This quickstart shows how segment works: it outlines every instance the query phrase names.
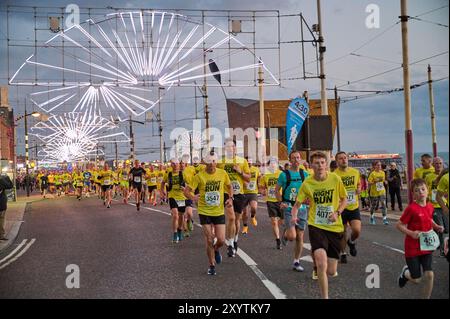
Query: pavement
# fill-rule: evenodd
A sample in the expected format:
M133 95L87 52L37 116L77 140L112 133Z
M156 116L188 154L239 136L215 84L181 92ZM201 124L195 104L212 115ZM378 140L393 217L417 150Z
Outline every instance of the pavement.
M317 281L311 279L313 265L310 256L308 232L305 232L305 242L301 262L306 271L301 273L292 270L293 243L289 243L281 251L276 249L265 205L260 205L258 212L258 227L251 226L248 236L240 235L238 257L228 258L222 248L223 261L217 268L217 276L206 275L208 265L200 226L196 226L192 236L177 244L171 244L170 211L167 205L151 207L146 203L138 213L135 206L115 201L110 209L106 208L98 198L81 199L70 197L32 201L24 214L19 234L12 245L0 253L0 298L143 298L162 299L166 298L183 299L272 299L318 299L320 295ZM377 215L377 225L369 225L367 216L362 215L363 231L357 246L359 254L355 257L348 256L348 264L339 264L338 277L329 279L330 297L337 299L420 299L422 287L408 283L404 289L397 288L396 279L404 264L403 246L404 236L396 230L394 220L401 212L391 212L391 225L384 226ZM447 261L435 254L433 260L435 283L432 299L449 299L449 269ZM79 288L69 288L74 274L79 274ZM371 275L377 275L374 287L369 286ZM195 219L198 223L198 216L196 212Z

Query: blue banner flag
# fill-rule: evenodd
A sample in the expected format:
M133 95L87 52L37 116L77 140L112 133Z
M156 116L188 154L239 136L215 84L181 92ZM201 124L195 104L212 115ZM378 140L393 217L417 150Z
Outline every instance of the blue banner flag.
M290 153L299 133L300 133L302 127L305 120L309 113L309 107L307 102L305 98L299 98L299 97L292 100L289 106L287 114L286 127L286 137L288 150L288 154Z

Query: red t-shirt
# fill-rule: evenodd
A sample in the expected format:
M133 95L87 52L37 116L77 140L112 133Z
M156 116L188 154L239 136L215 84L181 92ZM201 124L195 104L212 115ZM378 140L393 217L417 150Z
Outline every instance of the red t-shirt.
M432 229L432 225L434 208L431 203L427 203L425 207L421 206L415 202L413 202L406 208L400 219L403 224L407 225L407 229L413 231L420 231L427 232ZM421 251L419 239L414 239L408 235L405 238L405 257L414 257L418 256L432 253L432 251Z

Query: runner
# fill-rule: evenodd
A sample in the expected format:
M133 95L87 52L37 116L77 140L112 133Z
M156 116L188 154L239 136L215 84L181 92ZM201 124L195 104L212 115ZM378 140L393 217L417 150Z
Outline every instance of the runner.
M153 204L153 206L156 206L156 201L157 181L157 171L156 173L152 164L151 163L149 167L146 171L146 178L148 190L148 200L150 204Z
M187 205L191 205L191 201L187 199L183 192L183 187L184 189L186 183L185 179L180 163L177 159L171 159L171 170L166 174L163 181L162 187L164 190L166 183L168 186L168 195L164 192L164 197L168 197L172 216L172 228L173 234L172 239L172 243L177 243L183 240L184 217L183 214L185 213Z
M181 165L182 165L182 169L186 183L189 184L193 181L192 180L197 173L195 167L190 165L189 166L189 162L190 156L186 154L182 156L182 160ZM194 228L193 213L192 201L188 199L189 203L186 208L186 211L184 215L185 220L184 223L185 227L184 231L186 237L190 237L192 233Z
M66 171L61 175L63 190L64 194L67 195L69 194L71 179L72 179L70 174Z
M262 194L265 195L265 199L267 206L268 213L271 220L272 229L275 237L276 243L276 248L280 250L282 249L281 245L279 225L282 225L284 221L284 216L283 211L280 207L280 203L278 200L276 193L276 187L281 170L278 169L278 158L271 158L269 161L269 166L265 173L261 179L261 184Z
M413 179L425 179L427 175L434 172L434 167L432 166L432 162L433 160L431 155L427 154L423 154L422 156L421 154L421 161L422 167L415 170Z
M55 176L54 171L50 171L50 173L48 175L49 191L52 194L56 193L55 192Z
M225 238L225 223L224 204L232 210L233 191L230 179L228 175L224 170L217 168L217 156L213 154L208 154L205 160L207 164L205 170L200 171L193 179L191 184L187 185L184 191L185 195L192 200L198 202L198 211L205 241L209 265L207 275L216 275L215 265L221 263L222 257L219 251L220 247L223 246ZM200 193L196 195L191 193L198 188Z
M102 191L103 195L103 204L106 205L107 203L107 208L111 208L112 197L113 177L114 173L113 171L109 169L109 165L106 163L104 164L104 168L103 170L99 172L99 176L98 177L101 182Z
M370 220L370 224L374 225L376 224L374 214L377 209L377 207L381 206L383 221L384 225L390 225L387 219L386 198L386 193L385 184L387 183L386 179L386 175L382 168L380 160L373 163L374 169L369 175L368 180L370 191L371 203Z
M339 256L342 249L342 243L344 228L342 221L341 215L347 205L347 193L340 177L333 173L327 171L328 164L327 157L324 153L318 152L311 155L311 165L314 171L314 175L310 178L306 179L299 191L296 202L292 210L292 221L294 222L297 218L297 212L306 199L310 204L310 208L308 216L308 226L311 249L316 267L315 272L317 273L321 295L323 299L328 299L328 276L335 277L338 275L337 268Z
M130 170L129 175L129 176L131 180L131 186L135 192L135 198L137 210L138 212L140 209L140 201L142 189L143 179L143 177L146 173L144 169L140 165L138 160L135 160L134 165L134 167Z
M126 204L128 203L128 191L130 186L129 181L129 172L130 170L127 165L124 161L122 169L119 170L119 176L121 192L123 198L123 202Z
M49 186L49 181L47 172L43 171L43 173L41 177L40 178L40 183L41 193L44 199L46 198L46 193Z
M300 168L301 159L301 155L299 151L292 151L289 156L290 162L290 168L282 172L279 176L275 191L277 198L280 203L280 207L283 211L284 217L284 227L281 235L281 239L284 245L286 245L287 240L291 241L295 240L293 270L303 272L304 268L300 264L300 259L302 254L304 233L307 223L307 208L305 204L298 207L296 212L292 211L294 205L301 186L308 176L307 172ZM293 219L293 216L296 216L299 215L299 219Z
M244 193L246 200L245 207L243 215L242 213L243 227L242 234L248 234L248 216L250 211L252 225L255 227L257 226L257 221L256 216L258 205L258 188L260 176L261 174L259 168L255 166L252 159L249 159L248 162L249 167L251 176L250 178L250 182L244 184Z
M60 172L56 172L54 176L55 186L58 197L62 196L61 195L62 187L62 174Z
M88 169L87 169L81 174L83 175L84 187L85 198L88 198L90 193L91 187L92 174L90 170Z
M437 192L436 199L440 206L442 210L443 215L447 217L447 221L448 221L449 211L448 207L449 199L448 200L449 192L449 176L448 169L446 169L447 173L443 174L444 172L441 173L442 177L439 180L439 182L437 188ZM444 253L446 258L449 263L450 261L450 255L448 252L448 242L449 238L447 236L444 240Z
M161 164L159 166L157 177L158 178L157 181L158 191L160 199L160 204L161 206L164 205L164 197L162 196L163 192L162 188L161 187L166 171L165 165Z
M398 284L400 288L404 287L408 281L417 284L421 282L423 269L423 277L425 278L424 299L430 299L433 287L434 275L432 268L432 252L437 248L439 240L434 230L442 232L445 228L436 224L433 220L433 204L427 203L428 191L425 180L421 179L414 179L411 183L411 188L413 191L414 202L409 205L405 210L396 226L398 230L405 234L405 257L407 265L403 268L398 280Z
M84 183L84 174L83 174L77 169L75 169L73 176L75 191L76 189L76 195L78 200L81 200L82 196L83 189Z
M444 250L444 233L446 234L448 233L448 215L442 213L442 209L440 205L437 201L437 195L438 177L442 172L444 167L442 158L438 157L434 157L433 162L434 172L427 174L425 179L427 187L429 191L428 198L429 202L433 205L434 209L433 215L433 219L436 224L444 227L444 232L438 234L440 243L439 250L441 257L445 257ZM444 203L446 203L446 199L444 197Z
M218 164L217 167L225 170L228 174L232 184L234 196L233 207L226 207L226 237L225 241L228 248L228 257L234 257L238 248L238 236L240 228L240 222L243 211L245 208L246 200L244 194L244 182L249 182L251 177L248 163L244 158L236 156L236 142L232 139L229 138L225 140L225 155Z
M348 245L350 251L350 255L354 257L357 255L356 244L356 239L359 238L361 231L361 217L359 207L359 196L361 192L360 174L358 170L348 167L348 155L344 152L338 152L335 157L338 167L334 172L340 177L347 191L347 206L342 213L342 219L345 230L344 236L344 240L342 245L343 249L341 256L341 263L347 263L347 256L345 250L346 245ZM347 228L351 228L351 235L348 239Z

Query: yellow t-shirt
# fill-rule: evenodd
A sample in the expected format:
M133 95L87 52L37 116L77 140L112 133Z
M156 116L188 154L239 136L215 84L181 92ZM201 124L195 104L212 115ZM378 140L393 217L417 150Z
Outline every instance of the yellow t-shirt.
M338 216L337 221L333 223L328 220L328 216L339 208L339 202L348 196L344 185L340 177L334 173L329 173L325 181L318 181L314 178L308 178L303 182L296 200L301 203L306 199L310 199L310 206L308 220L308 224L321 229L332 232L340 233L344 232L344 228L341 216Z
M346 189L347 193L347 199L348 203L346 209L351 210L355 210L359 208L359 197L356 193L358 185L360 181L360 175L359 171L353 168L349 168L345 171L343 171L338 168L333 172L340 177Z
M161 190L161 185L164 179L164 178L166 171L164 170L158 170L157 173L157 185L159 190Z
M217 168L214 174L209 174L204 170L195 175L189 187L194 190L198 188L199 192L198 213L207 216L219 216L224 215L224 193L231 184L230 178L224 170Z
M48 177L48 181L50 184L54 184L55 181L54 176L53 174L49 174Z
M431 204L436 208L440 208L440 204L436 201L437 191L438 184L435 181L438 176L439 175L433 172L434 173L427 174L425 179L427 186L429 194L428 193L428 198ZM446 201L444 198L444 202L446 203Z
M433 166L429 167L431 168L425 169L423 167L416 169L413 176L414 176L414 179L417 179L422 178L420 179L425 179L428 174L436 172Z
M244 185L244 194L258 194L258 179L260 175L260 171L259 171L258 167L253 166L251 167L250 168L250 173L251 175L250 182L246 183L245 181Z
M443 193L449 195L449 173L446 173L440 180L438 185L437 188L438 191Z
M150 186L157 186L158 173L155 171L151 172L150 169L147 169L146 171L146 175L147 185Z
M200 164L192 166L195 168L196 172L197 175L198 173L206 168L206 165L202 164Z
M62 182L65 184L70 182L71 178L70 174L69 173L65 173L61 175Z
M74 181L76 187L83 187L84 183L84 178L82 173L77 173L79 174L74 173L73 177Z
M386 191L384 186L385 178L385 172L383 171L375 172L377 171L372 171L369 176L368 179L369 184L371 184L370 189L370 196L372 197L376 197L385 195Z
M266 190L266 194L265 201L268 202L278 202L278 200L276 196L276 187L278 180L278 178L282 171L280 170L276 170L275 172L271 173L270 171L266 171L266 175L265 173L261 178L261 186L265 188ZM281 195L281 190L280 193Z
M129 173L130 169L128 168L122 169L124 168L120 169L118 173L119 175L119 180L122 182L128 182L129 180Z
M193 181L192 180L197 173L196 168L193 166L187 166L183 171L184 175L186 179L186 183L189 184Z
M172 175L172 187L168 194L168 197L173 199L177 201L186 200L187 198L185 197L180 184L180 178L179 173L175 173L171 172L167 172L164 176L164 181L168 186L166 187L169 187L169 173L173 174ZM185 177L183 174L183 179L185 179Z
M241 157L236 156L236 157L230 159L223 157L217 165L217 168L225 170L228 174L233 187L233 191L234 195L240 194L244 194L244 181L242 175L235 172L233 168L234 165L238 165L243 173L250 174L250 171L247 160Z
M107 186L112 185L113 183L113 171L111 170L101 170L98 174L99 179L102 185Z

